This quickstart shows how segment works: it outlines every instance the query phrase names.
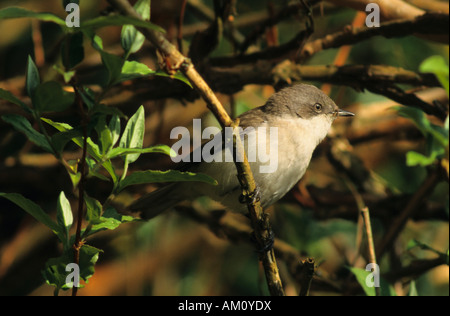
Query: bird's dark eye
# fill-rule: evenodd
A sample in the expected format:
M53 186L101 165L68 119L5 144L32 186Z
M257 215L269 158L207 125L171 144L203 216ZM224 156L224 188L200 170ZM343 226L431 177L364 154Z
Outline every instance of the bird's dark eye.
M322 107L323 107L320 103L316 103L314 106L314 108L316 112L320 112L322 111Z

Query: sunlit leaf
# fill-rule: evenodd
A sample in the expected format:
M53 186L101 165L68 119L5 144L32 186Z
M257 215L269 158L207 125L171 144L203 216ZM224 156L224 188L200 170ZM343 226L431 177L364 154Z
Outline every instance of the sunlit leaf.
M59 226L64 233L65 239L62 241L67 250L69 248L69 231L72 225L73 221L73 217L71 208L70 203L62 190L58 198L57 209L57 222Z
M136 112L128 121L126 127L122 136L119 142L119 147L124 148L142 148L144 136L145 128L145 120L144 109L141 105ZM134 154L129 154L125 156L125 163L130 164L136 161L140 154L136 153Z

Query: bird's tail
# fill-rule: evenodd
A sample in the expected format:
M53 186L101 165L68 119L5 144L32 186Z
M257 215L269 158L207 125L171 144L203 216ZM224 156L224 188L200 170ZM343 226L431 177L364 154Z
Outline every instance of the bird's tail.
M174 206L178 203L185 199L182 194L182 190L177 189L177 183L172 183L146 195L142 197L138 200L134 202L128 207L131 212L140 212L141 218L146 220L151 219L162 213L164 211Z

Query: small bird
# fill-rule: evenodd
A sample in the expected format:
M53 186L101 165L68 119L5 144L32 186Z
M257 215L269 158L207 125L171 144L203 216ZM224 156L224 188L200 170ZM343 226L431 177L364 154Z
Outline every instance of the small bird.
M303 177L310 162L313 152L317 146L326 136L334 120L340 116L353 116L353 113L339 109L330 98L315 86L304 84L297 84L281 90L270 97L264 105L246 112L239 116L239 125L244 131L249 127L253 127L247 135L241 135L247 157L258 157L253 161L249 159L250 164L257 187L262 208L266 208L281 199ZM234 163L225 159L217 159L210 162L185 162L178 169L184 171L206 174L216 180L218 184L214 186L206 183L180 182L172 183L146 195L130 205L129 209L133 212L141 212L142 219L151 219L166 210L185 200L192 200L201 196L208 196L233 211L246 212L248 207L241 200L241 187L237 178L237 171ZM259 149L261 143L270 149L270 160L262 159L252 151ZM224 158L227 146L222 146L220 151L215 153L215 157ZM272 168L271 172L262 172L261 166L272 166L275 160L277 168ZM251 141L256 141L259 146L251 146ZM276 131L276 136L270 135L272 131Z

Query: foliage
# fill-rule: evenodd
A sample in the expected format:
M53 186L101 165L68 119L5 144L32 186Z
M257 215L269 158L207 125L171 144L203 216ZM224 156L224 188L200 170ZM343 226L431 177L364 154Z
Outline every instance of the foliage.
M0 294L59 294L74 287L73 272L79 272L83 294L180 295L268 295L260 265L249 235L251 228L245 215L217 210L220 206L204 196L144 223L118 209L147 189L146 183L189 181L215 184L215 180L200 174L167 170L167 157L174 154L168 146L143 147L143 143L168 144L167 130L174 126L190 126L193 117L201 117L207 127L218 122L202 102L191 102L201 97L179 70L191 62L234 117L265 102L276 89L297 81L310 82L322 88L340 106L357 114L350 120L336 119L330 137L320 144L304 178L286 196L267 211L276 239L274 246L287 295L299 294L304 258L316 259L310 292L314 295L448 295L448 142L449 127L448 110L448 46L437 44L443 33L448 41L448 29L435 30L442 24L444 13L413 19L404 16L394 21L383 21L379 30L360 28L363 14L353 5L367 0L349 1L334 7L340 1L188 1L183 13L179 1L154 1L144 0L130 1L143 20L127 17L105 4L116 2L62 0L63 8L69 3L81 3L81 27L67 27L62 8L55 9L44 1L24 0L19 7L0 8ZM381 273L379 291L368 285L373 275L363 267L369 262L363 225L358 217L362 203L370 208L376 252L386 239L384 253L377 258ZM187 57L181 66L143 37L136 27L160 31ZM73 262L79 262L79 271L73 270ZM78 228L80 206L84 211ZM392 112L392 100L399 105Z
M19 106L31 115L39 130L34 129L31 122L25 116L13 114L3 115L2 119L24 135L37 146L58 158L70 176L74 191L80 188L80 183L86 178L95 177L113 184L110 196L103 203L78 190L80 203L84 204L86 209L84 218L87 224L86 228L77 232L81 237L81 247L79 251L79 276L85 283L94 273L94 267L102 250L86 244L86 238L104 230L114 230L122 224L137 221L134 217L119 214L110 203L122 190L130 185L157 182L198 181L214 184L214 180L204 175L175 171L165 172L150 170L128 174L128 166L136 161L141 154L158 153L171 156L175 155L172 149L164 144L142 149L145 129L145 115L143 106L139 107L135 114L127 120L126 128L121 132L121 122L126 118L118 109L108 107L102 103L102 97L109 88L123 81L153 75L168 75L152 70L144 64L126 59L142 47L143 37L133 26L139 26L164 31L152 23L122 16L99 17L83 22L81 28L73 30L67 27L63 19L50 13L38 13L19 8L11 7L0 10L0 19L25 18L33 18L58 24L65 33L61 48L62 65L56 63L54 66L62 76L65 83L72 85L73 89L69 92L59 81L42 81L37 68L32 58L28 57L26 76L26 91L31 100L32 107L29 107L8 91L0 88L0 97ZM74 284L68 280L68 265L74 262L74 251L76 236L70 234L71 228L75 226L74 213L64 191L61 191L56 204L57 213L55 222L39 205L17 193L0 193L0 197L10 200L47 227L57 236L63 247L62 256L49 259L41 273L47 283L54 286L56 296L58 291L72 288ZM76 85L77 72L75 67L84 60L84 38L90 39L93 47L97 50L108 73L107 81L98 83L105 89L100 93L96 93L85 87ZM103 50L102 40L94 31L108 25L123 25L122 40L125 57L116 56ZM56 122L46 117L46 114L65 111L72 107L81 112L78 125L72 126L67 122ZM86 151L87 155L76 161L65 161L61 155L70 141ZM136 8L148 21L150 0L141 0L136 4ZM121 176L116 172L117 164L112 161L121 158L123 171ZM43 123L53 127L55 131L49 134ZM81 164L86 164L88 168L85 174L81 174ZM186 81L179 73L176 78Z

